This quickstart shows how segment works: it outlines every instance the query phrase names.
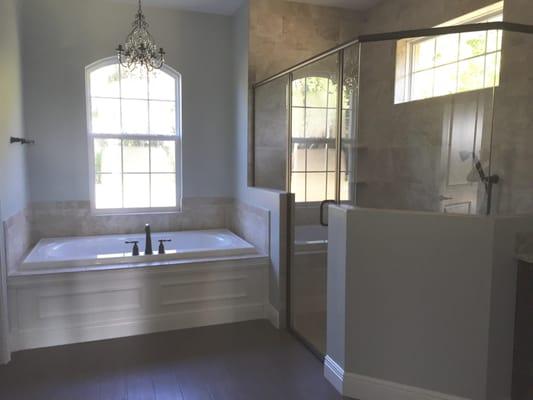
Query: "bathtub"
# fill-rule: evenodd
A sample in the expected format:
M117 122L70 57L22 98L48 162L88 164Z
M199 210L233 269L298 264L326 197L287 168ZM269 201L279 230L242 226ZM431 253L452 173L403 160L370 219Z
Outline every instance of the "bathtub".
M328 241L328 228L320 225L296 225L295 228L295 251L299 251L326 250Z
M166 254L143 255L144 235L115 235L45 239L40 241L16 270L8 274L8 303L10 319L10 345L12 351L121 337L170 330L267 318L271 315L268 303L268 283L269 255L258 253L253 245L228 230L214 230L152 233L153 250L157 252L159 239L172 239L166 246ZM132 245L123 242L139 239L140 256L131 256Z
M144 255L145 239L144 234L114 235L42 239L38 243L20 265L22 270L31 270L84 267L107 265L142 263L156 263L161 261L191 259L198 258L226 257L247 255L256 253L255 247L228 230L223 229L219 230L187 231L175 232L153 233L152 238L153 255ZM127 241L139 241L140 256L132 256L132 244L126 244ZM172 240L165 244L165 254L158 254L159 239Z

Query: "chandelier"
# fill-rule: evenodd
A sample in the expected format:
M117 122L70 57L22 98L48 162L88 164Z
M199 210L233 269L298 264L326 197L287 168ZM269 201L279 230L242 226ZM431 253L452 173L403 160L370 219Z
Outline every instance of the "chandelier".
M138 65L144 66L150 71L154 69L160 69L163 65L165 61L164 57L165 55L163 48L158 48L152 36L148 31L149 24L147 22L141 7L141 0L138 1L138 9L135 20L132 24L132 29L127 37L124 45L120 44L116 50L117 52L119 63L126 68L133 70Z

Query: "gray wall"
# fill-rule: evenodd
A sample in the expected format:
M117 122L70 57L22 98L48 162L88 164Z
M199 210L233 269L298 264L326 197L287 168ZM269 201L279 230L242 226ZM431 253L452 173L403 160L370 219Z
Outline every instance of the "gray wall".
M500 399L510 398L513 345L513 327L517 261L514 257L517 233L530 232L533 228L533 217L480 217L333 207L330 212L329 245L334 251L328 252L328 281L340 283L341 289L328 286L328 355L344 367L349 385L351 375L363 376L475 400ZM347 393L358 398L357 393Z
M136 10L134 5L118 4L105 0L23 0L21 14L25 117L28 136L38 141L29 153L30 188L32 201L89 200L89 179L86 128L84 67L94 61L114 55L116 45L125 40ZM167 63L182 74L183 106L183 165L184 197L209 196L231 196L233 192L234 169L233 160L235 156L232 126L232 95L231 18L169 9L146 7L145 12L155 39L167 50Z
M9 145L9 136L24 137L24 131L22 112L22 80L20 68L20 53L17 0L1 0L0 5L0 129L0 200L1 206L0 213L6 219L15 214L26 206L27 200L27 193L25 157L26 148L19 145Z

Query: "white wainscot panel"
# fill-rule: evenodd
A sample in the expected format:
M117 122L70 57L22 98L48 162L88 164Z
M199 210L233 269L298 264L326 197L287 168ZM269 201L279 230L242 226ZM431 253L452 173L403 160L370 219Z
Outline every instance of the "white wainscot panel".
M11 346L14 351L24 349L104 339L161 331L265 318L265 306L267 302L267 278L268 259L264 258L218 261L147 269L66 273L55 275L18 277L9 281L11 333Z

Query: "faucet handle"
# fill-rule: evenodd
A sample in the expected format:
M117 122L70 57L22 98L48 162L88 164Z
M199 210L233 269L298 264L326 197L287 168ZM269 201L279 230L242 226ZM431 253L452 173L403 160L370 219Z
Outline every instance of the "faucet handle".
M165 250L164 243L173 241L170 239L160 239L159 242L159 249L158 254L165 254Z
M125 244L133 244L133 248L132 253L133 256L139 256L139 249L138 245L139 241L126 241Z

